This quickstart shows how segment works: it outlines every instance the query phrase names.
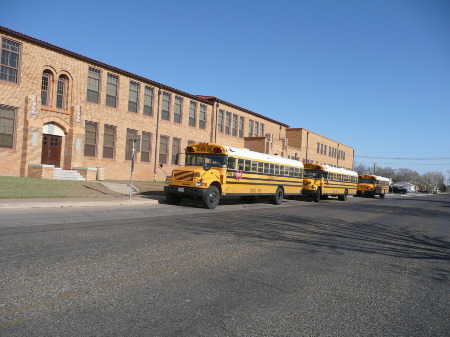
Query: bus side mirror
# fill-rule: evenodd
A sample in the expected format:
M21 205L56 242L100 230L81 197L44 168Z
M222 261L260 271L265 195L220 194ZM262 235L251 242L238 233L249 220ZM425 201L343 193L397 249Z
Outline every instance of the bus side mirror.
M163 166L163 164L159 164L159 167L162 168Z

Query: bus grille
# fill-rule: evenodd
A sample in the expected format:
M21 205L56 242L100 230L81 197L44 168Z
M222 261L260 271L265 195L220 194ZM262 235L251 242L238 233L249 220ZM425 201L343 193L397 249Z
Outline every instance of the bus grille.
M189 181L193 181L194 172L179 171L175 171L173 175L174 175L174 180Z

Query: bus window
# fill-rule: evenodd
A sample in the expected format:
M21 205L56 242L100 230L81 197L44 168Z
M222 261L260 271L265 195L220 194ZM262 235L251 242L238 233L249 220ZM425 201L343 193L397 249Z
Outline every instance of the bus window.
M269 163L264 163L264 173L268 174L269 172Z
M206 165L210 167L226 167L226 156L221 154L205 154L204 157L204 161L203 165Z
M229 157L228 160L228 169L231 170L236 170L236 158L232 157Z
M252 164L251 160L245 160L245 167L244 169L246 172L250 172L251 168L251 162Z
M202 154L195 154L188 153L186 156L185 165L188 166L202 166L204 161L204 155Z
M287 166L285 166L284 176L285 174L285 176L289 176L289 167Z
M275 164L270 164L269 174L270 173L272 176L274 174L274 170Z
M275 175L279 175L280 173L280 166L279 165L275 165Z
M258 173L263 173L263 162L258 162Z
M337 174L337 179L338 181L342 181L342 174Z
M251 171L256 173L258 170L257 171L258 163L257 161L252 161Z
M243 170L244 168L244 159L238 158L238 170Z
M290 167L289 170L289 176L293 177L294 175L294 167Z
M294 170L294 175L295 177L299 177L300 176L299 171L300 173L300 169L297 167L295 167Z

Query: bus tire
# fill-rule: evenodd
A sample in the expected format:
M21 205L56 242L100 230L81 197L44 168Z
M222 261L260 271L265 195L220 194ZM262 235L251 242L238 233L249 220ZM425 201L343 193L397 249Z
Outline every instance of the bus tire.
M348 192L349 191L345 190L343 195L338 196L338 199L341 201L345 201L347 200Z
M272 203L276 205L280 205L282 203L284 196L284 192L282 188L280 187L278 187L276 191L275 195L273 195L271 199Z
M381 197L379 198L383 198L386 196L384 195L386 194L382 193L378 195Z
M220 195L219 190L216 186L212 185L210 185L207 190L205 194L203 196L203 203L206 209L212 209L216 208L218 204L220 199Z
M318 190L314 193L313 197L313 201L317 203L320 201L321 197L321 191L320 189L316 189Z
M176 205L180 203L182 198L172 193L166 193L166 200L168 204Z

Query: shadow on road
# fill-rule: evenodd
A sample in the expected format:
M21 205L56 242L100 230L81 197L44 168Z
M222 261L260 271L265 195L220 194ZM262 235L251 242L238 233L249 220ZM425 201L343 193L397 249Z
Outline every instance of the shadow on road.
M246 212L230 213L216 218L201 216L186 216L180 228L199 234L205 233L212 234L224 234L270 241L277 241L298 244L295 248L311 252L326 249L338 254L345 251L356 251L366 253L414 259L441 260L450 260L450 242L447 238L431 236L427 232L426 225L419 230L402 227L391 223L387 224L369 220L355 221L348 221L337 218L328 218L311 216L307 217L298 211L297 214L275 214L269 210L254 210ZM413 217L417 220L423 219L423 223L427 224L430 218L440 217L446 219L450 219L450 212L412 207L391 206L371 204L364 204L364 211L368 214L378 214L382 216L392 214L402 217ZM346 204L345 211L352 209L361 211L361 204Z

